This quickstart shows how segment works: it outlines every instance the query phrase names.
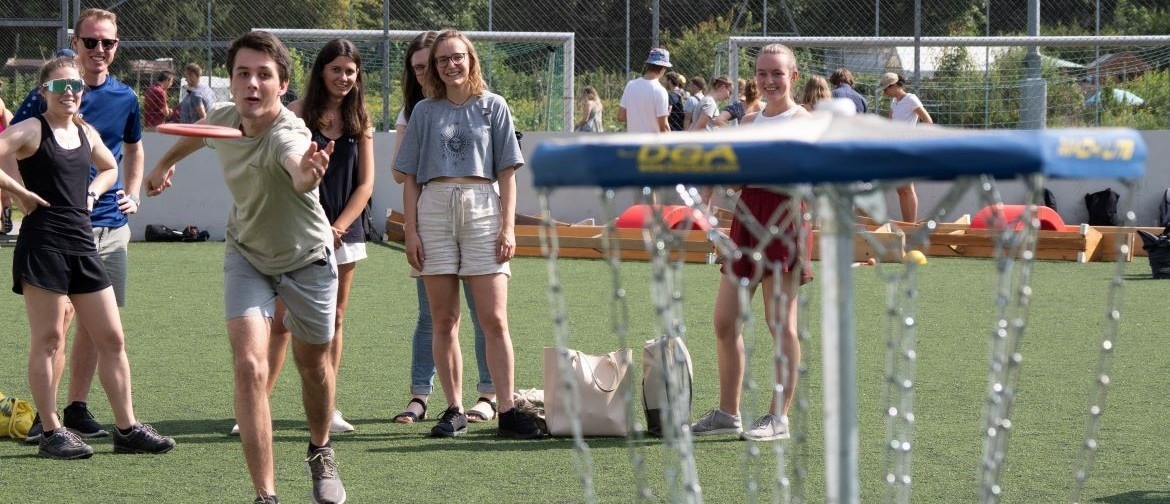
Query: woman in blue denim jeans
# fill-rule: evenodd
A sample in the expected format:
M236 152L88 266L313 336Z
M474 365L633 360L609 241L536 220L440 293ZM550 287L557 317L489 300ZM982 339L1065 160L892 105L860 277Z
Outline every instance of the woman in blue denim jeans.
M406 408L394 417L395 422L409 424L427 418L427 402L434 389L433 383L436 371L432 351L432 317L425 287L421 278L416 278L416 287L418 302L418 312L416 326L412 340L411 383L411 399ZM410 114L417 103L425 98L421 79L425 71L430 49L437 35L436 31L427 31L420 34L413 39L406 51L402 77L404 105L396 121L396 153L406 133ZM468 422L484 422L494 419L496 410L495 393L485 357L485 337L477 317L473 298L465 285L464 292L474 330L474 343L479 377L477 388L480 396L476 403L467 413ZM396 183L402 184L407 176L402 172L391 170Z

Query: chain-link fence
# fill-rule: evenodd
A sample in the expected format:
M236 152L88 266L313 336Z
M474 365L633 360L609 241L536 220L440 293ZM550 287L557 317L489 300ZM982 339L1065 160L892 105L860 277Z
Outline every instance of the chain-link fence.
M604 100L607 126L621 126L614 120L625 81L639 73L649 48L657 44L671 50L675 70L686 76L711 76L728 73L727 43L729 36L915 36L944 36L997 36L1026 34L1029 0L751 0L729 2L709 0L576 0L551 3L539 0L470 0L462 3L443 0L300 0L281 4L264 0L198 0L194 2L161 2L137 0L0 0L0 56L6 60L0 79L7 84L0 95L8 102L21 99L28 88L27 75L64 43L66 29L82 8L100 7L118 13L121 46L111 72L141 91L159 69L180 70L189 61L199 62L212 76L223 77L227 42L252 28L414 30L454 27L466 31L567 32L575 33L575 88L593 85ZM1040 18L1042 35L1156 35L1170 33L1170 8L1164 0L1044 0ZM373 117L382 119L381 103L395 104L397 91L379 81L367 97ZM1162 86L1158 96L1144 96L1140 110L1151 110L1154 117L1167 117L1169 86ZM537 129L562 129L564 124L534 118L540 113L533 107L532 117L516 117ZM1170 65L1165 59L1145 62L1154 74ZM1099 114L1099 124L1109 124L1110 117L1127 117L1133 114ZM303 65L311 65L313 54L302 55ZM377 67L367 69L370 76L382 71ZM379 120L379 130L391 127ZM292 82L295 91L304 83Z

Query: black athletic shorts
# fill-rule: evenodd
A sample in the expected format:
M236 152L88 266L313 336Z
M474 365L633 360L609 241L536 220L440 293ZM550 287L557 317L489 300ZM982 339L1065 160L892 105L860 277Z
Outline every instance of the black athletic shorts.
M23 294L22 281L36 287L61 294L86 294L100 291L112 285L101 261L97 255L81 255L65 253L59 251L17 246L14 252L13 263L13 293Z

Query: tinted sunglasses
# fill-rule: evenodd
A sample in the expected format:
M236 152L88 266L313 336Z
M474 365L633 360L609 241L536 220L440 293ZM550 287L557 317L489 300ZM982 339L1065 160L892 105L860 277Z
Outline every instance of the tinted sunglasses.
M80 39L86 49L94 49L100 43L103 49L112 49L120 42L116 39L101 39L82 37Z
M84 89L84 82L79 79L54 79L46 82L41 86L50 92L58 94L64 93L67 91L71 91L74 93L81 93Z

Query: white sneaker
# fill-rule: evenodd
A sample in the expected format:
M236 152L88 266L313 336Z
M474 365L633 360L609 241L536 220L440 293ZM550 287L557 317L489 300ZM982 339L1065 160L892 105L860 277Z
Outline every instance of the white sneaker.
M238 436L240 435L240 431L239 424L237 423L233 425L233 426L229 433L230 436Z
M329 432L336 433L344 433L353 432L355 429L353 425L344 420L342 413L338 410L334 410Z
M765 414L754 422L750 429L741 433L741 438L746 440L761 441L767 441L789 439L790 435L788 428L788 420L787 416L782 416L778 417L772 414Z
M736 433L740 433L742 431L740 416L728 414L717 408L712 410L691 425L691 433L696 436Z

